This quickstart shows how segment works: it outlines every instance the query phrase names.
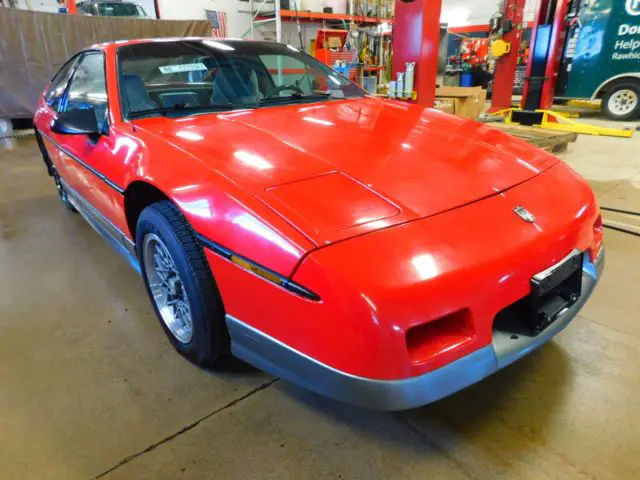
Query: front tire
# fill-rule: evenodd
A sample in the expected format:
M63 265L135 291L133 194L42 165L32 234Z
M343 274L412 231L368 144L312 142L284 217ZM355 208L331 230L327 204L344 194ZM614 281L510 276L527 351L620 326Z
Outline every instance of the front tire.
M61 201L66 208L73 213L77 213L77 209L74 206L69 199L68 194L57 172L54 171L53 176L57 191Z
M617 84L608 90L603 97L602 102L602 107L606 116L612 120L623 121L633 120L640 116L640 82L626 81Z
M72 212L77 213L76 209L70 201L67 192L62 183L59 175L52 162L46 149L41 135L36 128L35 133L36 141L40 151L48 173L54 180L59 197L65 207Z
M195 364L205 367L210 366L230 349L223 305L213 276L201 246L188 222L174 204L169 201L161 201L146 207L138 219L136 231L136 244L143 278L155 312L167 336L176 350Z

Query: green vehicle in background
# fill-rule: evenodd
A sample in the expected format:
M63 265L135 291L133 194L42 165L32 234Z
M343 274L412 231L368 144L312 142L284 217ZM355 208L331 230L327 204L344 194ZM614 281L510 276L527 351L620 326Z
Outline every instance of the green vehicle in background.
M602 99L602 111L610 118L616 120L632 120L640 116L640 0L573 0L569 8L567 34L555 94L556 99L562 100L579 99Z

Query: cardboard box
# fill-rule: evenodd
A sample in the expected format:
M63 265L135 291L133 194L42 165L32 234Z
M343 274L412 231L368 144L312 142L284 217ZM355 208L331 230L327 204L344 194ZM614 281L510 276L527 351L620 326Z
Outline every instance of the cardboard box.
M455 114L455 99L451 98L437 98L433 108L448 114Z
M440 87L436 89L436 101L446 100L453 102L454 114L464 118L477 119L484 109L486 98L486 91L480 87Z

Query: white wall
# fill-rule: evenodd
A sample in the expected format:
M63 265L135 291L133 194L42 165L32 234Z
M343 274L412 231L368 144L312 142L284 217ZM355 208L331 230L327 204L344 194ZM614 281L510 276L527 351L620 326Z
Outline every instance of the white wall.
M16 7L22 9L29 9L46 12L52 13L56 13L58 10L58 5L56 0L16 0Z
M476 25L487 24L492 15L497 11L498 5L498 0L443 0L442 5L441 21L447 23L453 27L471 25ZM524 20L529 21L533 19L537 8L538 0L526 0Z
M155 18L155 9L154 0L131 0L143 7L143 8L149 17L154 18Z
M214 4L209 0L161 0L158 2L159 12L161 19L201 19L205 18L204 11L209 4Z
M250 27L249 2L242 2L238 0L158 0L160 17L167 20L174 19L206 19L205 10L221 10L227 12L227 29L229 37L241 37L244 32ZM256 0L256 4L260 1Z

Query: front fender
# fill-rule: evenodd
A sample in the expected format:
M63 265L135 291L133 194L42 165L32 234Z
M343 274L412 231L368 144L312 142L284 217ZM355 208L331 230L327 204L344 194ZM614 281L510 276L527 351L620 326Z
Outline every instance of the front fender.
M136 128L136 136L129 135L120 143L129 144L130 152L126 155L125 185L129 186L134 182L145 182L163 192L183 213L197 234L256 263L285 276L291 275L302 256L313 247L309 240L259 200L190 154L152 133Z

